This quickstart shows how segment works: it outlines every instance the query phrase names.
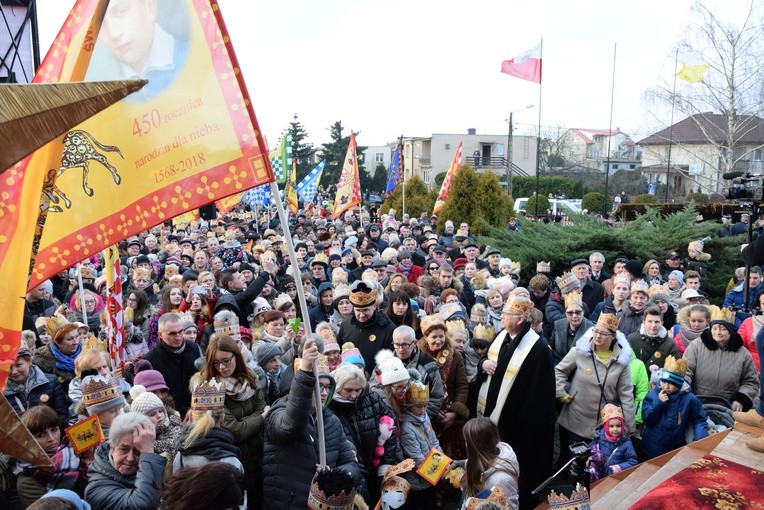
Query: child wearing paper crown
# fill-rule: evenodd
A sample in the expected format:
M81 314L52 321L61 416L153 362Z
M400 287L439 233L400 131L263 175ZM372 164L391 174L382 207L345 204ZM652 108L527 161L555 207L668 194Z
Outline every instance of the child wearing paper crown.
M685 431L689 425L693 428L693 442L708 436L707 421L708 417L699 400L690 390L684 379L688 365L685 359L676 360L673 356L667 356L661 377L660 385L649 392L643 402L642 413L645 426L642 442L642 449L647 456L652 458L685 445Z
M429 387L421 381L413 378L414 374L411 370L412 379L406 392L405 409L400 417L401 437L401 446L405 457L413 459L419 468L432 448L442 451L427 412L427 407L429 403ZM407 502L407 508L415 508L426 510L435 508L435 487L418 475L414 470L406 474L406 479L411 483L411 489Z
M620 407L609 403L604 406L601 412L603 426L599 432L599 436L591 442L592 456L588 466L592 481L612 475L634 466L638 463L637 455L634 446L626 434L626 428L623 413Z

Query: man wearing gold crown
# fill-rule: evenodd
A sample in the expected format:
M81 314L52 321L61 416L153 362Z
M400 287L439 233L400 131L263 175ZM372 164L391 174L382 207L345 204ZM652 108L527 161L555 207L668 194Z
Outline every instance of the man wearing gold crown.
M499 427L502 437L516 452L520 466L519 489L520 509L534 508L538 499L530 493L551 473L555 414L555 378L551 359L543 342L531 327L530 318L534 303L526 298L514 296L506 304L501 318L503 329L491 344L486 356L478 363L478 381L482 381L478 402L478 415L489 417Z

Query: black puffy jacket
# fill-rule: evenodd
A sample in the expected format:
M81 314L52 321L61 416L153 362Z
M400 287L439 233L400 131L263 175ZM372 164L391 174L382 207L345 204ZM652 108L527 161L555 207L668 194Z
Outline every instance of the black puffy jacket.
M375 355L382 349L393 350L393 332L396 326L386 315L379 311L375 311L374 315L367 322L361 323L352 315L342 322L337 338L340 345L346 342L352 342L360 351L365 362L365 368L368 373L375 365Z
M292 382L289 394L275 403L266 417L265 442L262 467L263 471L264 510L305 510L311 482L319 460L318 438L315 417L311 412L311 400L316 380L312 373L298 370ZM349 472L359 481L360 473L353 444L347 439L340 420L327 409L323 409L327 466L340 468Z

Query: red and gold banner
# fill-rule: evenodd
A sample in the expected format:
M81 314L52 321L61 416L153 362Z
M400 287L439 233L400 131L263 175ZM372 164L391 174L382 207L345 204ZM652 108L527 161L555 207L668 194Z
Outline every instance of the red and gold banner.
M451 183L455 175L461 164L462 156L462 143L461 141L457 148L440 190L439 195L434 206L433 215L437 215L444 206L450 190Z
M360 204L362 199L360 185L360 179L356 151L356 145L353 131L351 130L350 140L337 189L334 205L333 219L337 218L346 211Z
M296 158L293 158L292 168L286 186L286 192L288 208L292 214L298 214L299 204L296 188L296 177L297 169Z
M273 180L267 152L216 0L168 0L161 2L113 2L104 14L103 27L94 41L93 56L85 78L91 80L144 77L150 82L141 90L80 125L64 137L64 157L50 162L47 168L59 168L54 190L62 197L58 211L49 213L30 281L31 288L66 267L118 241L192 209ZM89 11L80 15L88 20Z

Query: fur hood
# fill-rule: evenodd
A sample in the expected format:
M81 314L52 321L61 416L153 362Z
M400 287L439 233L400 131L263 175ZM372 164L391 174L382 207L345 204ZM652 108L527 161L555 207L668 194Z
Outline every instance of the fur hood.
M684 305L679 310L676 315L676 323L682 325L686 326L689 316L689 310L692 305ZM718 306L714 305L705 305L709 312L713 316L719 310Z
M663 326L662 325L657 335L655 335L655 338L666 338L668 334L667 329ZM640 325L639 331L640 335L647 336L647 334L645 330L644 323Z
M708 329L704 330L700 337L703 344L706 348L712 351L719 350L717 342L713 339L710 327ZM726 349L733 352L737 352L744 344L741 336L735 331L730 331L730 338L728 343Z
M632 353L631 347L626 337L621 331L617 331L613 348L613 355L616 356L616 362L624 366L629 366ZM579 353L584 356L589 356L592 351L592 345L594 325L582 335L576 343L576 347Z
M438 287L438 281L432 277L428 275L424 275L419 277L417 281L417 285L425 290L426 296L432 295L436 291Z

